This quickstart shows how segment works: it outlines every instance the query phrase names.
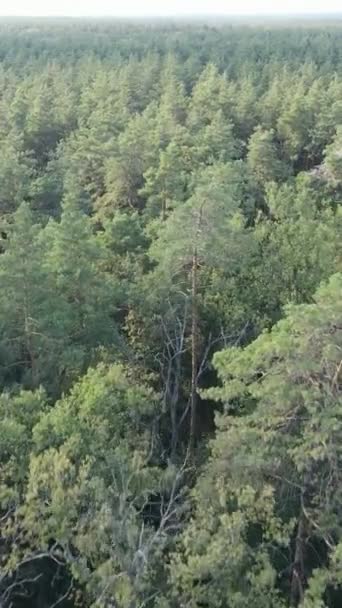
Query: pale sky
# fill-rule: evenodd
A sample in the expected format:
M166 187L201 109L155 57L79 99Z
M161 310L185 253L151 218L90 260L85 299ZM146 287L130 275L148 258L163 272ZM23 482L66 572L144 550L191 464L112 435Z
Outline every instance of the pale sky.
M271 13L275 14L294 13L314 13L341 12L341 0L0 0L0 16L134 16L207 14L260 14Z

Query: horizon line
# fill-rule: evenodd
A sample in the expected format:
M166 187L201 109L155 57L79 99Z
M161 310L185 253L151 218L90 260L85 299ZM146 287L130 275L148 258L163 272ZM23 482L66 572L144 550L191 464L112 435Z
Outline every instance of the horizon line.
M96 14L42 14L0 14L0 18L11 18L15 19L28 18L37 18L42 19L57 18L65 19L69 18L74 19L87 18L85 19L98 18L102 19L107 18L115 19L156 18L181 18L185 17L196 18L206 18L210 17L231 18L266 17L303 17L342 16L342 10L332 11L329 10L320 12L316 11L311 12L307 11L302 12L284 11L269 12L271 11L260 12L224 13L220 12L214 13L207 12L197 13L186 12L172 13L149 13L144 15L143 13L129 14L102 13Z

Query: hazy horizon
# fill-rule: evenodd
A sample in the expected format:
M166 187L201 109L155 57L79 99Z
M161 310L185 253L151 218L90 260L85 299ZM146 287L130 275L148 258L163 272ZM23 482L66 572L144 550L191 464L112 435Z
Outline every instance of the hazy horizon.
M341 14L340 0L299 0L278 1L266 0L241 0L237 3L229 0L165 0L162 5L158 0L128 0L124 3L108 0L58 0L48 2L41 0L2 0L0 10L0 17L133 17L179 17L220 15L230 17L259 16L312 16Z

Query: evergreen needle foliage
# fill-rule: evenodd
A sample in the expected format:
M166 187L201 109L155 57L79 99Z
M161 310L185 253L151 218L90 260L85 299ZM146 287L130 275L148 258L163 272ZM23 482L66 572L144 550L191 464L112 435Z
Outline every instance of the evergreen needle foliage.
M253 26L95 21L12 20L0 22L0 608L309 608L339 608L342 603L342 28L322 23Z

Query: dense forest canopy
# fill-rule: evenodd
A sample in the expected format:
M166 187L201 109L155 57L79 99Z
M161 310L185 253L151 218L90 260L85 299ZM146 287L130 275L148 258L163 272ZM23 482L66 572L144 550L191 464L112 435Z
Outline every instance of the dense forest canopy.
M342 599L342 24L317 22L280 24L143 22L75 20L1 20L0 29L0 608L265 608L339 608Z

